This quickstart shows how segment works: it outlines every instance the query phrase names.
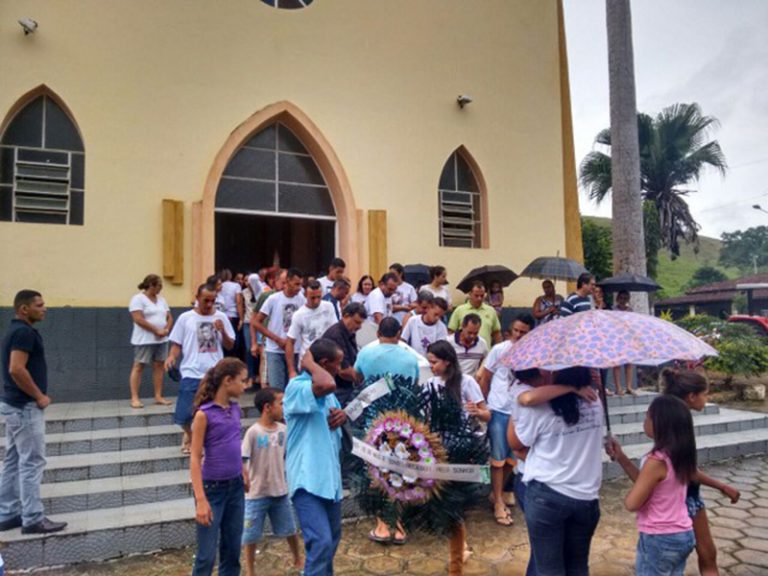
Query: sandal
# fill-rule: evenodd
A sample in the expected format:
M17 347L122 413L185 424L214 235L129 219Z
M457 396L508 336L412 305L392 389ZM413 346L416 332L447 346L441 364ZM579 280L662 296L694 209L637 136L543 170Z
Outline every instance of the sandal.
M391 534L386 537L382 537L377 535L374 527L368 534L368 538L370 541L382 544L387 544L393 541Z
M503 515L499 514L494 514L494 518L497 524L504 526L512 526L514 523L514 521L510 514L511 513L507 510Z
M172 405L172 402L164 398L159 398L161 399L155 399L154 403L157 405L169 406Z
M140 401L131 401L130 406L131 404L131 408L136 409L140 409L144 408L144 404Z
M395 533L400 532L403 534L403 538L398 538L396 535L392 537L391 542L396 545L405 545L408 541L409 537L404 531L398 530Z

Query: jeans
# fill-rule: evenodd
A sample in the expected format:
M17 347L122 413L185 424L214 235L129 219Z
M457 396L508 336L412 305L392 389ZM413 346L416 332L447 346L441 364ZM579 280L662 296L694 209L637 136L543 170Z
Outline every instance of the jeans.
M636 576L683 576L686 563L688 557L695 547L695 539L693 529L685 532L666 534L652 534L640 533L637 546L636 563Z
M273 352L266 352L267 362L267 371L269 386L284 391L288 383L288 373L285 354ZM298 356L294 355L294 363L298 370Z
M4 417L6 425L5 440L5 452L2 476L0 483L0 521L10 520L21 515L23 526L30 526L44 520L44 510L40 495L40 487L46 462L45 455L45 432L44 411L33 401L19 408L0 402L0 414Z
M333 576L333 561L341 536L341 502L320 498L302 489L298 489L292 497L294 508L298 517L304 541L306 558L304 572L304 576Z
M517 505L524 514L526 509L525 507L526 491L527 489L526 484L522 480L523 474L516 473L512 475L514 489L514 493ZM530 553L529 560L526 572L526 576L537 576L535 560L533 553Z
M588 564L591 540L600 518L599 500L577 500L558 493L542 483L532 480L526 486L525 509L525 516L533 555L537 573L541 576L589 576Z
M213 515L213 522L209 527L196 524L197 538L197 551L192 576L208 576L212 574L216 557L217 545L219 550L219 576L240 576L240 559L241 541L244 523L245 494L242 476L228 480L218 481L203 481L203 487Z
M254 378L257 374L257 369L256 365L257 359L251 353L251 349L252 343L249 324L244 324L242 329L244 344L244 351L249 378Z

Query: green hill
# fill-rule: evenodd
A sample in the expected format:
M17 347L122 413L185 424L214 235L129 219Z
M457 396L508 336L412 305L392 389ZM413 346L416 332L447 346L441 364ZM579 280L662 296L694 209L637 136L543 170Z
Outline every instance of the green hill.
M721 243L720 239L699 236L700 244L698 253L694 252L693 247L685 244L681 245L681 255L673 261L668 252L662 249L659 253L659 261L657 281L664 289L656 294L660 297L668 297L680 295L685 292L685 287L691 279L695 271L702 266L711 266L722 271L730 278L735 278L740 275L737 268L724 268L718 264ZM583 217L603 227L611 228L611 218L585 216Z

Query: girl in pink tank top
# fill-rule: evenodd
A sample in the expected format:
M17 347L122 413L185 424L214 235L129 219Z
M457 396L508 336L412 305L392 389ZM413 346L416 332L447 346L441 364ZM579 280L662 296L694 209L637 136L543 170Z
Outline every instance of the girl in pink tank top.
M614 440L609 439L608 452L618 462L635 484L624 499L627 510L637 512L637 525L639 533L636 562L636 575L641 576L682 576L687 559L695 545L692 521L688 514L686 499L688 483L697 478L696 450L693 423L690 411L684 402L673 396L658 396L650 405L644 423L644 432L654 442L652 450L643 458L639 471Z

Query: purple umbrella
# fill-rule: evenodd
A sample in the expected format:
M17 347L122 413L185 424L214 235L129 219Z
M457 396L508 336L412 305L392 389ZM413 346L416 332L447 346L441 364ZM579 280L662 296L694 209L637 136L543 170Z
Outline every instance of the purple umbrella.
M522 338L502 359L502 363L514 370L520 370L537 367L548 370L556 370L574 366L583 366L593 368L608 368L627 364L644 365L659 365L673 360L694 361L706 356L717 356L717 351L702 340L670 322L651 316L631 312L592 310L556 320L540 326Z

